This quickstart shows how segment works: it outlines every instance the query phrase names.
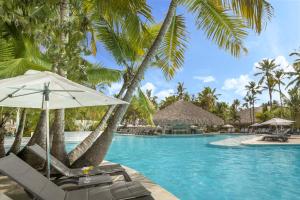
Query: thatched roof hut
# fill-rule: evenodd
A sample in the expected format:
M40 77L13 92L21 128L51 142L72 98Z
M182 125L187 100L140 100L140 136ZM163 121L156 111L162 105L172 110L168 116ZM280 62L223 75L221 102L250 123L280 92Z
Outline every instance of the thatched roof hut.
M167 125L174 125L178 124L193 125L206 126L223 125L224 121L219 117L197 106L190 102L182 101L184 100L180 100L176 102L159 111L154 115L153 120L156 125L164 126Z
M247 126L253 124L253 122L251 122L250 109L250 108L248 109L240 110L238 113L238 114L240 117L240 121L236 123L244 126ZM254 111L255 114L259 112L262 112L262 107L256 107L255 106ZM257 122L257 119L254 121Z

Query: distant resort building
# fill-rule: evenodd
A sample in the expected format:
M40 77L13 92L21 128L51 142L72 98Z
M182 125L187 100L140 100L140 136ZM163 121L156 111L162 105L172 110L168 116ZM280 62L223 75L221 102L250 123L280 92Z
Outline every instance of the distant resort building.
M216 127L224 125L224 121L219 117L197 106L190 102L182 101L184 100L180 100L172 104L159 111L154 115L153 120L156 125L162 127L162 134L180 134L184 133L188 134L201 133L208 127Z
M258 121L256 118L253 123L253 119L251 119L250 110L251 112L250 108L248 109L244 109L239 111L238 114L240 118L239 121L234 124L237 125L241 127L247 127ZM255 112L254 116L256 116L257 113L262 112L263 108L264 107L255 107L254 110L254 114Z

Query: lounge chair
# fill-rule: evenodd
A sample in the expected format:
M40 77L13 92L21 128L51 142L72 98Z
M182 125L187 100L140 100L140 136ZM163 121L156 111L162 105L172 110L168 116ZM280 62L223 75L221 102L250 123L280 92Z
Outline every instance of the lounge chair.
M69 191L65 191L58 186L53 183L14 154L10 154L10 155L0 159L0 171L22 186L26 190L31 194L37 199L42 200L123 200L127 199L138 200L153 200L150 192L143 187L140 183L136 182L121 182L108 186L98 187L83 188L76 190Z
M126 182L127 181L131 181L130 177L122 166L118 164L105 164L107 165L103 165L95 167L94 168L94 169L90 171L90 175L106 174L113 175L123 175ZM69 177L77 177L84 176L82 169L78 168L74 169L69 168L53 156L51 156L51 166L64 176ZM44 160L46 160L46 151L38 145L36 143L35 145L29 146L27 147L29 151L30 151L39 157Z
M263 136L262 141L272 141L283 142L287 142L288 140L288 136L287 136L283 134L279 135L271 135Z

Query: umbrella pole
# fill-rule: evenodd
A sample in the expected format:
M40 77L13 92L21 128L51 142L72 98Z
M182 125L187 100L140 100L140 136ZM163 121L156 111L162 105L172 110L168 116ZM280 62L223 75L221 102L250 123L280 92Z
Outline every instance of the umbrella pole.
M47 154L46 159L46 170L47 178L50 179L50 174L51 176L50 169L50 162L51 164L50 158L51 160L50 153L50 145L49 128L49 93L50 93L49 89L49 85L45 84L44 93L45 106L46 116L46 150Z
M50 146L49 129L49 101L45 101L46 111L46 144L47 158L46 163L47 161L47 178L50 179Z

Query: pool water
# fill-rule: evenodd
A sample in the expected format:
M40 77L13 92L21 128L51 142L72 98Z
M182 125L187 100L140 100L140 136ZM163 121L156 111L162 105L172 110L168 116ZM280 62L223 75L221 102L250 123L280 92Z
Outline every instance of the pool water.
M227 138L232 136L224 135L209 137L204 136L170 137L152 137L122 136L116 135L106 159L115 162L121 163L139 171L174 194L182 200L221 200L225 199L232 200L256 200L278 200L284 199L289 200L300 199L300 147L295 146L291 147L285 147L281 146L275 147L255 147L221 148L209 145L210 142ZM68 147L70 150L74 145L70 145Z

